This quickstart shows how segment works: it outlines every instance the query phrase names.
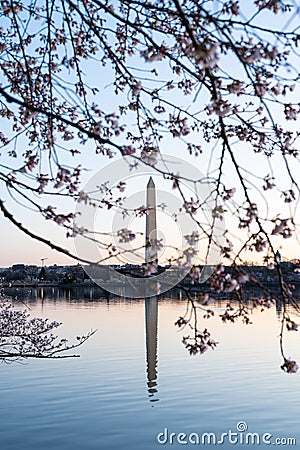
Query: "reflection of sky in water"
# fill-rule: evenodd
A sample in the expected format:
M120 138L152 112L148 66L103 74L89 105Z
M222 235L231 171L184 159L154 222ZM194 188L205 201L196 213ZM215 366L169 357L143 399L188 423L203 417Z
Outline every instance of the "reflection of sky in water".
M225 325L216 317L207 321L199 317L199 328L208 327L214 339L220 342L219 347L202 356L189 357L181 341L182 335L173 324L184 311L185 302L173 299L163 299L158 301L158 340L156 349L157 303L125 299L77 300L70 297L65 300L45 299L43 303L39 300L27 300L34 314L64 321L61 333L70 338L96 327L99 331L79 351L82 357L58 361L30 361L24 364L1 365L0 439L4 450L40 448L68 450L105 449L151 450L157 448L156 435L166 427L172 432L201 433L207 431L219 433L235 428L237 422L242 419L248 423L249 431L261 433L270 432L277 436L291 436L300 439L298 423L300 404L297 394L299 390L299 375L285 375L279 368L281 362L278 343L279 326L275 309L253 313L253 325ZM297 333L290 333L286 342L287 354L299 360L299 338ZM223 308L226 304L220 303L217 308Z

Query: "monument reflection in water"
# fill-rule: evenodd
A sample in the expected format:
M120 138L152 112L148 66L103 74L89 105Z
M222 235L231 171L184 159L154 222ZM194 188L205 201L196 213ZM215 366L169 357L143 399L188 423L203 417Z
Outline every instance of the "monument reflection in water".
M154 402L160 400L155 396L158 392L157 385L157 366L158 360L157 353L158 331L158 297L150 297L145 299L145 318L146 340L146 353L147 375L147 381L149 397L151 402Z

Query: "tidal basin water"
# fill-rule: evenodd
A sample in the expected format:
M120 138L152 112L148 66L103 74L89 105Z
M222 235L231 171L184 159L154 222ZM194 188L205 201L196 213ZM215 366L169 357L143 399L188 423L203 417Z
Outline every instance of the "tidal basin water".
M231 448L260 448L269 444L244 445L240 440L237 444L226 441L222 444L181 444L176 441L178 433L193 434L213 433L218 437L230 430L237 432L237 423L242 422L249 432L263 436L266 432L272 436L269 443L274 445L275 438L295 438L297 443L291 448L300 448L300 374L285 374L280 369L281 360L278 343L279 325L278 318L279 312L275 309L253 313L253 325L223 324L218 316L227 302L218 302L215 318L204 320L199 316L200 328L208 327L214 339L220 342L218 348L201 356L189 356L181 341L183 335L173 324L184 311L186 303L178 298L165 298L149 301L114 298L82 299L72 297L72 293L66 293L26 299L33 315L63 321L59 335L73 339L91 329L98 329L97 333L77 351L82 357L59 360L31 360L24 363L0 364L0 448L4 450L27 450L31 449L56 450L149 450L161 448L208 448L212 447ZM288 333L285 344L288 356L300 360L299 332ZM173 437L170 444L170 433L177 433ZM16 301L16 307L24 307Z

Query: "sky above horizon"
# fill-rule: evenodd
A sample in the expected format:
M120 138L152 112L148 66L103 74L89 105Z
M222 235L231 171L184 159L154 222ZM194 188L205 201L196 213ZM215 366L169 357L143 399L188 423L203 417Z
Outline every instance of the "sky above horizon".
M50 248L46 245L27 236L7 219L0 215L0 244L1 248L0 257L0 267L8 267L17 263L41 265L41 258L47 258L44 264L49 265L56 264L60 265L77 263L77 261ZM186 230L193 231L193 225L186 221L175 224L171 216L178 208L178 199L173 191L164 187L163 181L153 175L156 185L157 206L161 203L168 203L165 211L157 210L158 227L164 240L164 244L169 246L176 245L180 247ZM44 237L67 248L75 254L77 250L74 239L65 237L66 232L49 221L41 220L37 214L29 211L19 217L17 208L15 218L32 231L39 233L42 227ZM95 228L103 230L120 229L124 226L137 232L144 233L146 217L129 217L126 223L122 222L121 213L106 211L99 212L93 216ZM146 186L149 174L144 172L135 176L131 175L126 178L123 171L121 179L126 181L128 186L126 205L132 207L145 203L146 193ZM299 244L295 238L285 239L273 236L274 247L280 250L283 260L295 259L299 258ZM119 261L115 259L110 260L111 264L122 263L142 263L144 249L138 259L124 257ZM260 254L255 252L248 252L244 260L261 263ZM94 184L99 180L105 181L103 170L94 170ZM224 229L234 226L229 219L222 225ZM79 255L86 257L89 253L79 251ZM86 222L84 207L82 225ZM109 174L109 163L104 170ZM167 263L165 254L161 263ZM143 244L143 237L136 242ZM114 170L114 161L110 170ZM243 238L241 229L239 238ZM90 255L94 254L93 247Z
M46 245L34 240L27 236L0 214L0 244L1 248L0 257L0 267L6 267L17 263L34 264L40 265L42 258L48 258L45 265L60 264L73 264L77 261L53 250ZM266 216L273 217L278 213L286 214L287 218L291 215L290 204L284 204L280 191L268 192L268 199L263 197L263 191L260 177L264 176L270 172L269 161L260 154L253 154L249 144L237 142L234 145L239 165L253 173L244 173L248 180L252 197ZM7 203L15 218L35 233L41 233L46 238L76 253L76 246L72 238L66 238L66 232L50 222L39 218L38 214L28 210L18 204L10 205L8 192L4 192L0 195ZM209 167L211 159L216 163L220 155L219 148L215 149L203 142L204 138L200 134L197 138L203 147L203 153L197 158L191 157L187 158L186 152L183 148L181 143L170 138L164 138L162 146L163 154L171 155L182 159L183 163L189 160L190 164L207 175L208 166L213 174L214 167ZM84 66L89 76L89 82L91 86L98 86L100 90L98 96L101 100L101 107L109 112L114 112L122 101L113 94L114 88L111 82L112 71L108 67L99 74L95 61L88 61ZM112 161L94 154L87 144L85 150L72 161L73 164L80 164L88 169L83 175L83 185L91 180L93 176L99 174L100 181L105 182ZM141 203L145 197L145 188L149 174L146 170L144 176L136 179L128 172L120 172L117 178L121 181L130 176L130 184L128 196L132 208L136 198L136 203ZM298 236L287 239L276 237L271 237L275 247L279 249L284 259L296 259L300 257ZM170 213L167 218L160 215L160 225L169 245L180 245L182 238L175 225L169 222ZM279 183L279 189L285 189L289 184L287 175L283 168L283 162L280 156L275 154L272 158L272 169L275 177ZM119 216L114 212L104 212L96 216L94 221L106 231L112 226L116 226L116 219L121 227L123 222L115 218ZM230 159L224 159L224 178L228 187L237 188L237 201L239 201L239 181L233 171ZM245 233L237 227L236 220L228 213L224 223L226 228L234 232L233 243L237 245L239 241L245 239ZM157 180L157 187L161 192L158 196L157 203L165 195L167 199L168 207L172 211L172 199L177 197L171 187ZM73 200L67 199L63 201L59 199L55 201L55 206L74 211L76 206ZM142 219L136 220L131 219L128 223L128 228L132 227L143 233L144 223ZM260 263L261 254L253 252L247 252L245 259ZM279 15L267 14L273 24L281 27ZM300 223L300 219L298 211L298 199L292 212L296 223ZM245 15L250 14L249 2L242 2ZM5 155L1 154L1 164L8 164L9 158ZM289 129L297 130L299 121L294 121ZM229 69L232 64L232 60L228 59L224 67ZM21 137L18 143L20 149L24 144L25 140ZM299 86L291 96L299 97ZM65 155L65 163L70 165L71 159ZM179 102L179 98L175 94L172 101ZM191 108L197 109L198 105L191 104ZM162 76L166 69L162 66ZM132 116L127 119L129 125ZM277 111L280 124L281 117ZM295 159L295 165L300 163ZM296 173L300 173L298 166ZM111 263L118 262L111 259ZM75 140L74 146L79 142ZM146 68L151 69L152 65ZM6 131L4 126L2 131Z

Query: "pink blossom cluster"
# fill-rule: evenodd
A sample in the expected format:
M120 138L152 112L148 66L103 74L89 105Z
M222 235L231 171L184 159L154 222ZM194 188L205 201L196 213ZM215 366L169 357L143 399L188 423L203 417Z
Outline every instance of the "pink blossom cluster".
M135 233L128 229L124 228L119 230L118 230L117 234L120 243L127 243L135 239L136 236Z
M281 369L286 372L289 373L295 373L298 371L299 367L297 363L293 360L290 358L286 358L283 364L281 365Z
M293 234L291 226L289 224L290 219L281 219L277 218L275 221L275 225L272 231L272 235L280 235L285 239L290 238L292 235Z
M249 275L245 273L240 272L237 267L235 275L225 272L225 268L221 263L217 268L212 276L209 280L212 290L218 293L223 292L227 292L227 293L239 291L242 285L249 281Z
M182 342L190 354L191 355L202 354L206 352L210 349L214 350L218 344L215 340L211 338L211 335L206 328L202 332L196 331L196 335L194 336L187 335L182 338Z

